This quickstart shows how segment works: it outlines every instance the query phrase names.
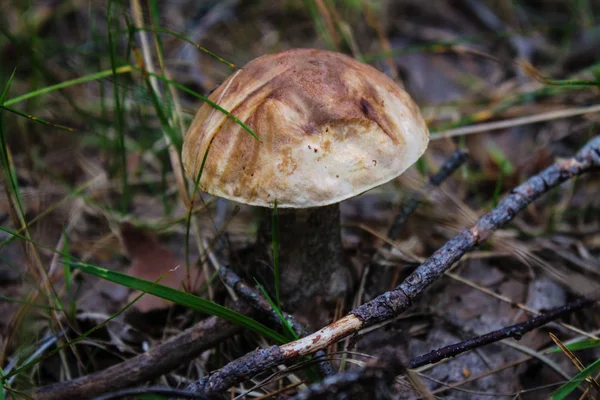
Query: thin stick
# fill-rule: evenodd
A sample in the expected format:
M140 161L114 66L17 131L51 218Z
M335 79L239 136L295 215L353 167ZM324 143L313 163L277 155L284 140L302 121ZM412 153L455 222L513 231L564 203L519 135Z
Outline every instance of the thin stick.
M525 311L532 314L539 315L542 313L525 305L517 302L515 302L508 297L497 293L491 290L476 284L471 281L451 272L446 272L445 275L455 280L480 291L485 294ZM586 336L592 339L600 339L595 335L587 332L570 324L561 322L557 322L559 325L580 335Z
M513 367L525 362L533 360L535 356L529 355L514 361L509 362L501 366L488 371L483 372L479 374L471 376L464 380L459 382L448 384L444 387L438 388L431 393L436 394L467 384L502 371L509 368ZM575 337L563 343L565 344L571 344L581 340L585 338L585 336L578 336L580 337ZM418 369L419 373L428 367L422 367ZM597 329L594 333L596 335L600 333ZM548 352L541 349L541 352L546 353ZM429 377L422 375L427 378Z
M522 323L503 328L459 343L443 347L421 356L412 359L410 363L410 368L413 369L424 365L436 363L444 359L453 357L476 348L492 343L509 338L519 339L525 334L550 322L595 303L595 300L583 297L560 307L555 308L538 316L532 318Z
M287 344L254 351L226 365L221 369L199 381L190 385L190 389L210 393L217 393L249 378L262 371L320 350L362 329L390 319L400 314L410 307L430 285L436 281L456 262L466 253L485 241L494 231L502 227L514 218L516 214L550 189L571 178L585 173L600 166L600 136L596 136L577 153L575 158L560 160L516 188L493 210L479 219L473 227L466 229L448 242L421 265L399 286L358 307L341 319L308 336Z

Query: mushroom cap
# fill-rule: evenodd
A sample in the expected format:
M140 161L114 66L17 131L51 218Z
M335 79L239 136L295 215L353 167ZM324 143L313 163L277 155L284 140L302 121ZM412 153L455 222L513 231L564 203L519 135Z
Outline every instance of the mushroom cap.
M355 196L395 178L416 162L426 149L429 139L428 129L417 106L407 93L382 72L343 54L315 49L295 49L259 57L231 75L208 98L249 126L261 140L256 140L241 126L222 112L205 103L200 107L185 137L183 148L183 161L186 172L193 180L197 179L208 146L210 146L199 184L200 189L213 195L251 205L272 207L275 200L281 208L306 208L333 204Z

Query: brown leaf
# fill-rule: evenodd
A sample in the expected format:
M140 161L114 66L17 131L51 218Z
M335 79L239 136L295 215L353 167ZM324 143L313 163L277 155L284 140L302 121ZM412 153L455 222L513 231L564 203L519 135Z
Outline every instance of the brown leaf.
M162 285L181 290L187 277L185 263L175 257L168 248L162 245L152 236L129 223L122 223L120 229L123 247L131 260L131 264L127 271L129 275L150 281L156 281L163 276L159 283ZM145 312L169 307L172 303L161 298L146 293L133 305L138 311ZM190 268L190 282L193 287L197 287L204 282L204 277L199 275L199 271L195 268ZM140 293L135 292L130 295L130 301ZM187 283L184 287L191 287Z

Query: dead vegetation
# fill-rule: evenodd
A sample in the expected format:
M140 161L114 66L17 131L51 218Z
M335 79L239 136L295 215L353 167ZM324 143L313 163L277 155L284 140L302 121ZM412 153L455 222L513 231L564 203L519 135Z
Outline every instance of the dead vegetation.
M360 1L219 1L29 2L12 0L0 3L0 72L5 94L1 96L2 191L0 195L0 372L4 377L1 398L88 398L134 387L158 387L185 390L156 396L183 396L191 388L243 398L484 398L546 399L581 370L588 370L589 380L577 382L568 398L594 398L598 393L600 319L596 300L600 285L600 184L597 155L589 152L588 165L579 176L577 152L598 134L599 4L595 1ZM181 171L181 140L203 96L209 93L231 73L232 67L213 55L239 66L260 55L296 47L324 48L349 54L378 68L399 83L416 99L430 127L432 143L419 163L395 181L341 204L343 242L356 284L344 299L313 310L311 318L284 324L244 265L251 254L259 218L250 208L196 193ZM504 210L508 216L479 238L471 228L470 247L434 276L418 267L451 240L501 207L514 188L553 165L564 174L543 197ZM198 295L241 313L235 315L182 295L177 306L127 287L125 275L110 275L113 270ZM324 341L316 358L285 356L285 352L308 349L292 339L316 330L347 315L359 317ZM489 333L507 331L517 326L506 338L432 364L414 364L414 360L433 351L458 346ZM265 324L252 330L208 314L253 320ZM453 156L461 159L440 181L426 183ZM589 344L582 350L548 352L558 344ZM397 303L377 303L381 292L398 294ZM382 316L363 304L384 304L388 313ZM121 280L120 284L101 279L89 272ZM204 390L211 381L218 382L218 390ZM307 314L281 305L285 313ZM532 321L552 321L541 328ZM271 259L252 260L271 266Z

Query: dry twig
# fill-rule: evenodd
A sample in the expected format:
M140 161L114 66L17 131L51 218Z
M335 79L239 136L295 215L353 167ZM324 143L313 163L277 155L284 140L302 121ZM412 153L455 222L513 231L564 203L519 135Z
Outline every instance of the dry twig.
M485 345L509 338L519 339L525 334L548 323L594 303L595 300L587 298L580 298L574 301L527 320L527 321L491 332L481 336L435 350L427 354L411 359L409 367L413 369L424 365L436 363L444 359L454 357L463 353Z
M400 211L394 219L388 230L387 236L390 241L396 240L399 236L407 221L409 216L415 211L423 199L423 193L428 193L436 187L438 187L456 171L467 160L468 154L465 150L458 149L450 156L440 168L438 172L430 177L427 183L414 195L410 197L404 202ZM368 301L378 294L390 288L389 282L395 281L391 276L391 268L385 267L381 261L386 258L385 253L391 250L392 246L390 242L385 242L373 256L370 262L365 267L365 279L368 283L366 288ZM373 273L376 269L377 274Z

